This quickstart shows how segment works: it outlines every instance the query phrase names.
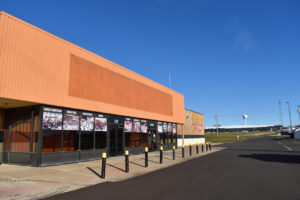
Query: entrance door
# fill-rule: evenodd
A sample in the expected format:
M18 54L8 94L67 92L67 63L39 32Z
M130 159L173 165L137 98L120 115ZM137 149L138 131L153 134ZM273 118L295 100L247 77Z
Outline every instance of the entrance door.
M149 145L149 149L152 150L156 150L157 148L157 136L156 131L152 130L150 130L148 137Z
M123 129L115 125L112 125L110 128L109 134L110 134L110 153L111 156L120 155L124 154L123 153L124 148L123 141Z

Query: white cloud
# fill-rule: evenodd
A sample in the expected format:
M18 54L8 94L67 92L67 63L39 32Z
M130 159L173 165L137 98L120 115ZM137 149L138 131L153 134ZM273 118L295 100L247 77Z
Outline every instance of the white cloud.
M233 18L229 20L228 21L224 29L232 35L233 46L243 51L247 52L251 50L255 47L255 40L254 42L253 32L245 28L241 27L240 23L238 18Z

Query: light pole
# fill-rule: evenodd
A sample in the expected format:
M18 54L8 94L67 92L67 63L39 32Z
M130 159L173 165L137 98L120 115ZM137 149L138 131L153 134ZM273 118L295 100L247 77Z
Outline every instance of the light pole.
M300 105L298 105L298 107L297 111L299 114L299 120L300 118Z
M291 118L290 105L288 101L286 102L288 105L289 113L290 127L290 131L292 131L292 123Z
M281 102L281 98L278 98L279 102L278 101L279 109L280 122L281 128L280 127L281 131L283 127L283 120L282 115Z

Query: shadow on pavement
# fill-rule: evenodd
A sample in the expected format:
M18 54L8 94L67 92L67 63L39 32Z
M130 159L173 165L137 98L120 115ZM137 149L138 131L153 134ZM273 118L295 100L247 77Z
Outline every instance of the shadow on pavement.
M250 154L248 155L239 155L239 157L248 158L256 159L258 160L270 162L278 162L287 163L300 164L300 155L293 155L275 154Z
M145 166L131 161L128 162L130 163L141 167L145 167Z
M125 172L125 170L115 166L111 164L106 163L108 164L107 165L114 168L119 170L123 172Z
M93 173L100 178L101 178L103 177L91 168L89 167L85 167Z

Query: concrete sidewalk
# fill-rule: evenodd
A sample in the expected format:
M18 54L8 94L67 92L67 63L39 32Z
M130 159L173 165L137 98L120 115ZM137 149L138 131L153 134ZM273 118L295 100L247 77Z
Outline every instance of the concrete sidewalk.
M185 147L185 158L182 158L182 152L180 147L176 151L176 160L172 160L172 150L163 152L164 154L163 164L159 164L159 152L149 153L149 168L144 167L145 162L144 158L144 154L129 156L130 172L125 174L125 162L124 156L116 157L107 158L106 174L106 178L102 179L100 175L102 162L99 160L62 165L57 166L43 167L38 168L34 167L10 165L0 165L0 199L37 199L85 187L106 181L113 182L119 181L127 179L177 164L218 151L225 149L221 147L213 147L212 151L205 151L202 153L199 145L199 154L196 154L196 147L193 145L193 155L190 156L189 151L189 147Z

